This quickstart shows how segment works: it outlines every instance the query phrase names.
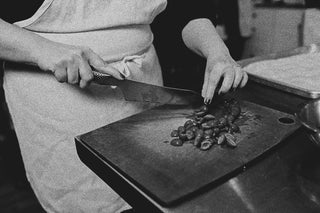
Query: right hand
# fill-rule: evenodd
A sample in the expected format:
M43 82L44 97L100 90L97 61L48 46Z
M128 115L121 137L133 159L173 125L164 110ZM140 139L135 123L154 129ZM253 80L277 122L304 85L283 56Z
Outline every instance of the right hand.
M58 82L66 82L72 84L78 84L82 88L86 87L92 81L93 77L92 68L99 72L107 74L112 76L120 80L124 79L123 78L117 69L116 69L104 62L102 58L100 57L89 48L85 47L68 45L60 43L53 42L49 42L49 44L46 48L41 50L38 57L37 63L40 68L44 70L50 70L54 75Z

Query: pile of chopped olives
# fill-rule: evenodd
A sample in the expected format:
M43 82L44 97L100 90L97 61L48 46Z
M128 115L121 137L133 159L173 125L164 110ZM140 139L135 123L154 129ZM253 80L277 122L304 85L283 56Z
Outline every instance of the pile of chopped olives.
M171 145L176 146L181 146L185 143L193 144L193 145L201 150L207 150L211 148L214 144L221 145L226 145L229 147L237 147L236 138L233 133L240 132L239 127L234 123L241 113L241 109L238 101L234 99L226 99L223 103L221 115L214 115L210 113L210 106L205 105L198 109L194 110L193 114L189 118L184 124L171 132L171 137L174 137L170 142Z

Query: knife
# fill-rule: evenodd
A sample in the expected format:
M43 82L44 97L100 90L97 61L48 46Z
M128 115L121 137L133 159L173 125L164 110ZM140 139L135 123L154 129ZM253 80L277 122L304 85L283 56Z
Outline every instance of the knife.
M124 96L125 100L130 101L145 102L161 104L180 105L191 105L203 102L202 96L198 93L192 90L183 89L170 87L163 87L135 81L126 79L124 80L119 80L109 75L100 73L93 70L94 78L93 82L102 85L116 86L120 88Z

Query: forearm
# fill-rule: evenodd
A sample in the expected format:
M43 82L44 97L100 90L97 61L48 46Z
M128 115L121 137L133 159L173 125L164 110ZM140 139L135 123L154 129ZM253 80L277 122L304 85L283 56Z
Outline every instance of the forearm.
M41 51L41 45L50 41L32 32L23 29L17 26L8 23L0 19L0 59L5 60L35 64L37 64L37 59Z
M184 28L182 32L182 37L184 42L187 47L201 56L207 58L210 54L210 57L222 60L230 56L228 49L216 31L214 26L210 20L202 18L204 19L196 19L189 22Z

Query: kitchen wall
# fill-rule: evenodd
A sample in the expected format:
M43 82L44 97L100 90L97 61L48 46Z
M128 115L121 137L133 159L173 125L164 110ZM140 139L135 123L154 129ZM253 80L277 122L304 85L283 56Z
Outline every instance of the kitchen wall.
M297 0L285 0L281 1L261 0L254 0L254 7L252 13L252 27L251 25L252 34L245 42L242 58L248 58L256 56L263 55L275 52L290 50L303 45L303 35L304 17L306 9L305 1Z

